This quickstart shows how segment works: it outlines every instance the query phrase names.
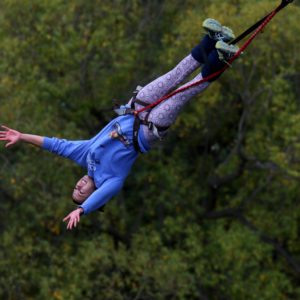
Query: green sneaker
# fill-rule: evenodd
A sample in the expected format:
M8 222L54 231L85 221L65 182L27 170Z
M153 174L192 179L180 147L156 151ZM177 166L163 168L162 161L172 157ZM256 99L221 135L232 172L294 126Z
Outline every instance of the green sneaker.
M221 23L214 19L210 18L209 18L205 20L202 25L203 27L207 32L210 37L215 40L220 41L229 41L235 38L235 36L233 32L229 27L223 26L222 27Z
M220 60L225 62L235 55L239 50L239 47L234 45L230 45L222 41L218 41L215 46L216 50L217 48L218 55Z

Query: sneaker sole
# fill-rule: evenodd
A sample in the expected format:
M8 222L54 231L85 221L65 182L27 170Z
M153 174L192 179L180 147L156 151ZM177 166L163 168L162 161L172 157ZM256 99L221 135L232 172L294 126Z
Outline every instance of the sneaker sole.
M213 19L208 19L204 21L202 26L203 26L204 29L210 32L211 31L215 33L220 33L222 32L222 28L223 28L221 24L217 21Z
M210 34L216 35L217 36L212 38L219 40L218 34L220 37L220 39L221 41L223 36L224 40L225 41L229 41L234 39L236 37L235 36L232 30L228 27L222 25L221 23L214 19L209 18L204 21L202 25L205 30Z
M215 48L225 54L231 54L229 55L235 54L237 53L239 49L238 47L233 45L229 45L223 42L220 42L220 41L216 43Z

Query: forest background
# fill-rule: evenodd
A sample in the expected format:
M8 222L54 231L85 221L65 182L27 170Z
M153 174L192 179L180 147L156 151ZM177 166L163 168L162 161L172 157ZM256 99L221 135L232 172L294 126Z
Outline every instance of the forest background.
M150 299L271 299L300 299L300 250L299 235L300 207L299 203L300 155L300 66L299 1L294 2L276 16L248 49L221 78L202 94L193 99L180 116L167 139L148 154L139 157L121 193L108 203L104 213L96 212L82 218L77 230L67 231L62 219L74 206L70 197L73 186L84 171L71 162L28 145L19 145L7 151L2 143L0 150L0 299ZM279 1L259 0L168 1L148 0L79 0L75 1L53 0L0 0L0 123L25 132L71 139L86 139L97 133L114 115L104 110L116 99L126 102L137 85L143 85L169 70L187 54L203 35L202 22L207 17L216 18L239 34L278 5Z

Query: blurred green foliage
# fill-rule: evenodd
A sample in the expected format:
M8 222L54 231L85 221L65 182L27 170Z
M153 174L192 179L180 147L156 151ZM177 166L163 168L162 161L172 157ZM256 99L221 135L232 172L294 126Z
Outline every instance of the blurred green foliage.
M197 96L180 116L166 141L138 160L121 193L108 204L104 215L97 212L82 218L78 229L68 233L61 219L73 208L70 195L73 185L84 172L70 162L29 146L20 145L10 150L0 148L0 231L0 298L9 300L20 299L156 299L225 299L300 299L299 193L300 165L300 112L299 3L291 5L279 14L226 74L201 95ZM276 6L279 1L262 0L198 1L79 0L75 1L51 0L1 0L0 8L0 122L24 132L75 139L88 138L100 130L114 115L105 111L114 98L126 101L137 84L143 85L168 70L190 51L203 34L201 24L206 17L216 18L240 33Z

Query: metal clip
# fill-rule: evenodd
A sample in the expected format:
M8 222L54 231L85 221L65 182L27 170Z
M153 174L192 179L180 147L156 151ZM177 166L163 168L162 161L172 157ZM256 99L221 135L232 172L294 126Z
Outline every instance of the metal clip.
M126 108L122 108L118 107L120 108L116 108L115 107L114 112L120 116L127 114L126 113L127 108L126 110Z
M162 140L162 138L159 134L159 132L156 126L151 121L149 124L149 129L152 130L153 134L160 140Z
M114 109L114 112L120 116L128 114L133 114L134 112L135 111L130 108L123 106L125 107L119 107Z

